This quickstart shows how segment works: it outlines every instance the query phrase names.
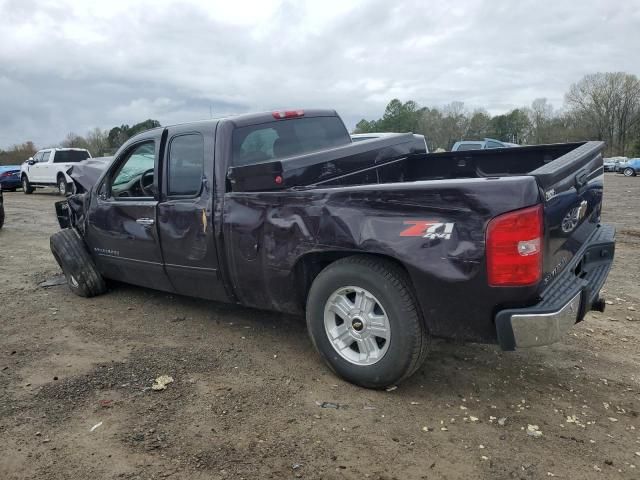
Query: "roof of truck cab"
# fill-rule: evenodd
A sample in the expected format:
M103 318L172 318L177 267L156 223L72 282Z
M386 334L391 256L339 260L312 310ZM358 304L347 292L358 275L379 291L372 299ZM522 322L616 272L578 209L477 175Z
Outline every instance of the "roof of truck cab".
M157 127L144 131L149 132L155 130L179 126L200 125L214 125L220 122L231 122L236 127L242 127L279 120L290 120L286 118L279 119L274 117L274 112L296 111L300 111L304 112L302 116L289 118L289 119L320 117L340 117L335 110L327 109L296 109L292 110L286 109L279 109L271 111L255 113L250 113L234 115L212 119L208 119L181 123Z

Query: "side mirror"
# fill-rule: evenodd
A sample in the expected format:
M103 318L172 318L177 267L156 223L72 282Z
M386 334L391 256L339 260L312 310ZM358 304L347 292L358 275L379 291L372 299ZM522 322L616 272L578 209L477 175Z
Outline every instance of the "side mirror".
M29 165L34 165L36 163L35 160L34 161L31 157L26 163Z

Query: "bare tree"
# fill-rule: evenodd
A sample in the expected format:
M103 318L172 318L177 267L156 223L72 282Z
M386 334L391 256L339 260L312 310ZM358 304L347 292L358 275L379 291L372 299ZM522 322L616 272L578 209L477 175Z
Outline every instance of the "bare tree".
M89 150L93 156L102 156L106 154L110 149L109 139L108 135L108 131L96 127L88 132L86 136L86 140Z
M640 121L640 82L636 76L620 72L614 73L599 73L586 76L577 83L572 85L565 99L570 111L586 125L598 139L607 142L609 153L624 155L628 147L628 141L631 134Z
M450 149L456 141L464 139L468 130L469 122L469 116L465 110L463 102L455 101L447 105L443 109L443 118L442 125L443 135L446 140L444 148L446 149Z
M530 110L528 110L529 119L531 124L531 141L536 144L548 143L552 141L551 123L553 118L553 109L552 105L548 103L546 98L537 98L532 102Z
M61 143L62 147L71 148L87 148L88 146L87 142L85 138L73 132L70 132Z

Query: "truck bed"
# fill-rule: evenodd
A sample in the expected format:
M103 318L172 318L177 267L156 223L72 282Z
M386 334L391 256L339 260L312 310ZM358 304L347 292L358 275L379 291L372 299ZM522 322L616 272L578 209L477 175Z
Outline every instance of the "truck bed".
M279 160L229 168L229 176L232 191L266 191L299 188L376 184L464 178L477 178L531 175L536 177L541 187L546 188L567 176L567 172L584 167L601 148L602 142L584 142L497 149L434 153L418 152L411 134L399 134L394 136L366 141L329 150Z

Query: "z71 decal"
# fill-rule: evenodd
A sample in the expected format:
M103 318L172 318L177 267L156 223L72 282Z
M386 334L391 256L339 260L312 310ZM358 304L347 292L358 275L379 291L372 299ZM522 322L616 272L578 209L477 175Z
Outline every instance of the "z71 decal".
M443 239L447 240L451 238L455 223L446 223L430 221L420 221L417 220L413 221L405 221L404 225L411 225L400 233L400 236L405 237L421 237L429 239Z

